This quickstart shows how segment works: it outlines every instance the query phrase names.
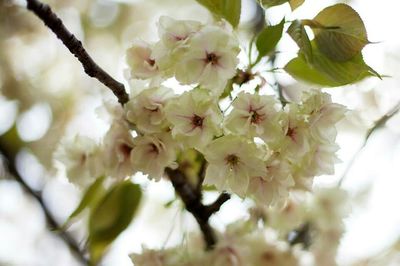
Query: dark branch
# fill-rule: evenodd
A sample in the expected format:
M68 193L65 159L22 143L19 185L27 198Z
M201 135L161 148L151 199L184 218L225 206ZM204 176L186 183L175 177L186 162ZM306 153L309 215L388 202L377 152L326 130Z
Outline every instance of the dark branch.
M222 205L231 198L230 194L224 192L219 195L219 197L211 204L206 206L210 216L215 213L219 211Z
M36 0L27 0L27 8L30 10L43 21L46 26L52 30L54 34L58 37L69 50L81 63L87 75L97 79L112 91L122 105L126 103L129 99L129 97L125 90L124 85L113 78L99 66L94 61L86 51L83 46L80 40L79 40L65 27L63 23L51 9L48 5L42 3Z
M24 180L18 173L15 166L15 162L13 154L9 152L5 145L0 142L0 152L4 158L2 158L8 165L7 170L29 195L36 199L36 200L40 205L43 212L45 216L49 229L59 236L69 248L73 255L81 262L85 265L89 265L88 260L86 259L83 251L81 251L77 243L67 232L60 229L60 227L53 216L48 209L40 194L32 189Z
M202 192L191 186L183 172L178 169L174 170L167 167L165 171L173 185L177 193L181 198L184 203L186 208L195 218L198 223L203 235L206 245L206 249L212 249L215 245L217 241L216 236L214 231L208 222L211 215L218 211L223 203L230 199L230 195L226 193L222 193L215 202L209 205L202 205Z
M306 250L307 249L308 249L312 243L311 242L311 227L310 223L307 222L301 226L297 229L290 232L287 238L288 241L291 246L298 244L302 244Z

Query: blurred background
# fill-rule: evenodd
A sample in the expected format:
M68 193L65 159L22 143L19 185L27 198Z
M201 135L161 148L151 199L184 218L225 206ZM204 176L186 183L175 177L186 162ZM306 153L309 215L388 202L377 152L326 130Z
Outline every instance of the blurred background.
M0 137L1 153L16 156L15 165L19 174L34 191L40 191L44 202L58 223L62 224L78 203L82 192L67 181L64 175L54 168L52 156L60 140L66 136L81 134L99 140L110 126L98 116L98 110L106 100L117 101L107 88L85 75L81 66L56 37L31 13L25 9L25 1L0 0ZM365 147L355 156L363 143L369 128L380 118L400 103L400 38L397 19L400 3L395 0L354 0L345 2L358 11L365 22L371 44L364 49L365 61L380 73L389 76L382 80L371 78L354 85L325 90L333 95L334 100L350 108L346 119L340 123L338 141L341 148L338 153L342 163L336 164L336 175L318 177L315 186L334 186L345 173L343 188L349 191L352 199L352 214L345 220L347 231L339 248L338 265L400 265L395 249L387 250L400 239L400 214L398 207L400 197L400 115L395 115L382 127L371 135ZM206 22L211 20L210 14L193 0L47 0L68 28L80 39L94 60L116 79L124 81L124 52L136 38L154 42L157 38L156 22L163 14L178 19L193 19ZM80 265L63 241L54 232L47 230L45 217L38 202L25 191L8 173L4 160L0 165L0 265L44 266L49 265ZM153 248L174 245L197 226L191 216L182 211L179 201L173 201L170 208L164 207L176 197L169 182L150 183L144 176L135 176L135 180L143 185L146 196L136 220L123 235L118 238L105 259L104 265L132 265L128 256L130 252L139 252L143 245ZM339 1L306 0L304 5L292 14L288 5L271 8L265 16L270 23L279 22L285 15L288 21L297 18L313 18L321 9ZM211 221L214 227L221 229L228 223L247 216L246 203L233 197ZM258 20L255 3L251 0L243 0L240 34L244 47ZM282 67L297 54L296 44L286 35L280 43L276 65ZM299 83L283 73L278 73L279 82L284 86L286 94L293 99L310 86ZM84 242L84 220L68 229L78 242ZM390 252L393 262L365 262L370 257L385 257ZM211 193L206 200L216 196Z

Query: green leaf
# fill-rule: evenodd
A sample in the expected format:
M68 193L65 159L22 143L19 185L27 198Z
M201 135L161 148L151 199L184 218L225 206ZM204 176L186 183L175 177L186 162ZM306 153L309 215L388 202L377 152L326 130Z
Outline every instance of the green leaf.
M303 4L306 1L304 0L289 0L289 4L292 10L293 11Z
M240 19L241 9L241 0L195 0L199 3L208 9L212 14L218 18L222 18L226 20L235 28L236 28L239 23Z
M349 60L361 52L365 45L369 43L366 30L363 22L358 13L348 5L344 4L337 4L326 8L319 13L313 20L317 26L319 24L324 27L314 27L310 25L314 31L316 43L321 51L322 52L331 59L337 61L345 61Z
M140 202L141 196L141 190L139 186L128 181L126 181L117 184L111 188L99 203L92 211L89 218L89 236L88 240L91 257L91 261L95 266L102 257L105 250L118 236L122 232L128 227L132 220Z
M306 32L304 27L300 21L296 20L291 23L291 24L288 29L287 32L296 43L300 49L300 52L304 55L306 60L309 62L313 61L312 60L312 49L310 40Z
M261 31L257 38L256 42L256 46L259 54L258 56L258 60L262 57L263 57L274 51L275 48L282 36L285 19L282 19L282 20L279 24L271 26L268 26Z
M325 87L331 87L340 86L340 83L333 81L329 79L322 73L307 64L307 63L303 58L299 56L291 60L284 68L286 72L290 74L293 78L304 81L310 83L319 85Z
M105 178L104 176L101 177L96 179L87 189L84 193L84 194L78 206L74 211L69 217L65 224L67 224L74 218L80 214L84 209L88 207L92 208L96 206L96 205L104 195L105 193L105 189L103 186L103 182Z
M290 0L259 0L260 4L264 7L267 8L275 6L281 5L289 1Z
M351 59L345 62L340 62L332 60L323 54L318 48L314 40L312 43L313 58L313 62L307 62L300 56L290 61L285 67L286 71L295 78L311 83L317 84L321 86L332 87L341 86L357 82L368 76L375 76L380 78L380 75L365 63L361 54L361 53L358 54Z
M234 82L233 79L229 79L225 87L223 92L219 98L219 99L223 99L231 95L231 93L233 90L233 86Z

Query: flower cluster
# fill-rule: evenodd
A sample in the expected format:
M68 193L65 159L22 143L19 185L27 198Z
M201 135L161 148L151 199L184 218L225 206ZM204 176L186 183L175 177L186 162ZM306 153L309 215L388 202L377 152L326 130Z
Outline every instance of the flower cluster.
M344 231L343 219L348 213L348 195L343 189L335 188L317 188L314 193L302 192L291 198L283 208L259 206L251 209L249 218L237 221L228 225L224 233L218 235L219 241L212 251L204 252L201 241L197 241L200 236L190 235L187 242L173 248L158 250L150 250L145 248L141 254L131 254L131 258L135 265L142 266L190 266L206 265L221 266L315 266L337 266L336 259L337 247ZM297 233L304 234L297 242L292 240L292 235Z
M197 236L191 236L189 242L173 248L160 250L150 250L146 249L140 254L131 254L130 256L134 264L138 266L198 266L202 265L225 266L263 266L267 265L272 266L311 266L309 259L306 259L307 253L303 251L298 247L291 249L287 243L276 238L273 233L258 228L246 221L231 224L224 233L219 235L220 242L215 247L212 251L205 252L199 241L195 241ZM181 253L182 249L187 252Z
M135 42L127 52L127 61L130 71L130 79L142 79L141 86L134 85L130 98L123 111L112 111L115 120L98 148L87 139L84 145L78 140L66 149L73 151L73 155L58 157L65 164L69 178L74 181L77 169L85 168L88 177L101 174L117 178L124 178L140 171L151 179L160 180L166 167L177 168L177 156L190 149L202 155L207 164L204 183L213 186L218 190L234 193L243 198L251 197L259 204L267 206L282 206L287 200L292 190L308 190L315 175L332 174L334 163L338 161L335 153L337 149L335 124L345 115L343 106L333 103L329 95L320 91L311 91L304 94L301 102L288 104L284 107L275 97L255 92L251 93L238 90L227 110L222 112L220 97L228 81L234 78L238 65L239 42L228 25L221 23L206 25L193 21L179 21L163 16L158 23L159 41L153 44ZM167 87L164 81L173 77L183 85L190 85L191 89L179 94L171 88ZM102 173L91 171L93 164L99 165Z

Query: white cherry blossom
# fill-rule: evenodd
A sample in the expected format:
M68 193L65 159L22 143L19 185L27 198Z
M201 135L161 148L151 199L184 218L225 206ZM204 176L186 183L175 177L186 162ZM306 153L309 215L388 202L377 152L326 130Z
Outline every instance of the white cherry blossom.
M101 158L101 151L99 145L92 139L86 136L76 135L73 139L63 140L54 155L54 158L64 164L68 178L71 182L80 186L85 186L104 173L104 167Z
M141 171L145 174L148 174L149 178L154 180L159 181L163 175L165 167L173 167L176 157L176 145L169 132L162 132L164 133L148 134L143 136L139 136L134 139L135 146L132 151L130 159L133 165L136 170Z
M159 18L158 27L158 33L161 40L155 44L152 53L152 57L154 57L164 77L171 77L174 73L174 68L176 64L180 60L180 56L185 52L188 46L187 44L191 36L200 30L202 26L200 22L188 20L176 20L169 17L163 16Z
M223 117L221 112L213 97L209 93L208 91L201 89L196 89L191 91L187 92L172 100L168 103L165 109L166 116L168 120L172 125L172 134L176 139L184 142L187 147L194 147L198 149L201 149L210 143L214 136L222 134L220 126Z
M209 164L206 171L205 182L206 184L215 185L217 189L231 191L244 198L246 194L250 179L250 177L257 176L266 176L266 170L265 165L262 159L264 155L262 151L252 142L242 137L232 135L228 135L217 139L210 143L205 150L204 154L206 159Z
M233 102L233 109L224 122L226 130L235 134L246 135L250 137L261 136L265 139L270 141L274 139L279 138L281 134L283 134L281 126L279 122L280 115L278 111L278 105L276 100L271 96L247 93L241 92Z
M152 49L150 45L142 41L135 41L130 48L126 51L126 59L127 63L130 68L130 74L131 78L142 79L148 79L154 77L159 74L158 67L155 60L152 56Z
M289 195L289 190L293 187L295 183L291 174L290 169L288 162L277 154L275 154L269 158L265 164L266 170L266 176L254 176L250 178L250 182L247 194L255 199L257 203L263 205L270 206L284 205Z
M188 43L188 47L185 53L181 56L180 61L176 63L175 74L177 80L184 84L191 84L198 83L202 86L212 91L214 95L219 96L223 91L228 79L232 78L235 74L238 61L237 57L239 52L239 48L237 40L230 33L218 26L206 26L193 36Z
M133 138L131 132L126 124L116 122L112 124L103 141L104 157L104 163L106 167L107 174L113 177L122 179L135 173L133 166L130 160L131 152L134 146L133 142Z
M164 108L168 100L174 97L173 91L165 86L158 86L146 89L145 89L131 99L125 106L126 116L129 121L135 124L138 129L143 132L148 133L162 132L167 126L167 121L165 118Z

